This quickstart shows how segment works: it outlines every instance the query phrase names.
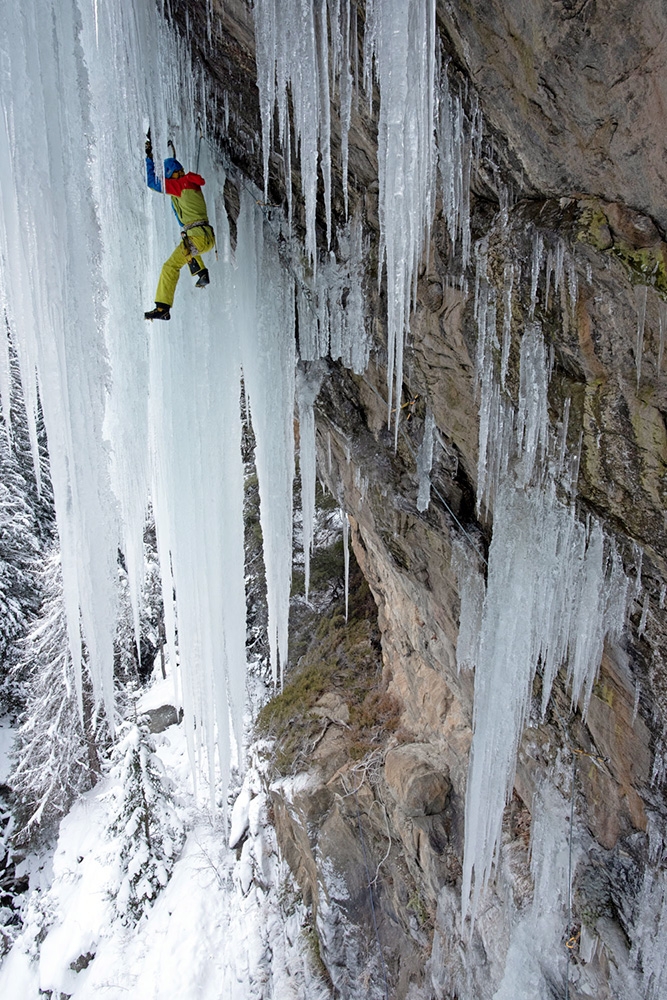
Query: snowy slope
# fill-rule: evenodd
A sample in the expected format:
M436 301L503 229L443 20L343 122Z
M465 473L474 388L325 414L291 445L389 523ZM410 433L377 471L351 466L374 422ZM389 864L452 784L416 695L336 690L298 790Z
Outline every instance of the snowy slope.
M0 996L17 1000L38 1000L41 991L58 991L78 1000L102 997L113 1000L249 1000L272 997L288 1000L325 1000L331 993L314 968L307 937L307 915L286 865L278 857L273 830L268 824L260 774L253 766L248 770L234 819L246 838L238 852L227 848L220 818L195 805L182 727L172 726L164 735L158 750L169 777L176 783L178 807L191 829L170 881L149 912L136 927L126 928L115 918L109 891L117 878L114 842L107 837L108 802L114 786L108 778L76 803L62 824L53 862L53 879L47 891L33 890L24 912L24 931L0 968Z

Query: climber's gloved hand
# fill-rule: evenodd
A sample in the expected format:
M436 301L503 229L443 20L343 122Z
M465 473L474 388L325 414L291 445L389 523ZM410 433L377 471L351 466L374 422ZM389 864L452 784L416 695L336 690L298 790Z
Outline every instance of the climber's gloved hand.
M153 159L152 145L150 127L146 135L145 150L146 156L151 159Z

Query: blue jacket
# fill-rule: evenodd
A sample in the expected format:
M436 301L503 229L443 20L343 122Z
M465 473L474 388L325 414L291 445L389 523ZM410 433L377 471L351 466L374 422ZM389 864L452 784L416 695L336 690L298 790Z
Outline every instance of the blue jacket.
M197 174L190 172L179 178L165 177L164 192L171 197L172 207L180 226L186 225L196 221L207 219L206 205L201 189L205 183L204 178ZM146 157L146 174L148 187L159 193L163 193L163 187L160 179L156 176L153 161L150 157Z

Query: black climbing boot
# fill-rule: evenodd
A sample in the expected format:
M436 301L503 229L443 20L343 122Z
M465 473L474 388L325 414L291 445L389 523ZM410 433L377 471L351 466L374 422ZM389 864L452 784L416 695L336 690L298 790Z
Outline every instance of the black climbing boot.
M146 320L152 320L156 319L163 320L170 320L170 305L156 301L155 306L157 307L151 311L145 312L144 316Z
M208 270L204 268L199 273L199 277L196 283L195 287L199 288L203 288L207 286L210 282Z

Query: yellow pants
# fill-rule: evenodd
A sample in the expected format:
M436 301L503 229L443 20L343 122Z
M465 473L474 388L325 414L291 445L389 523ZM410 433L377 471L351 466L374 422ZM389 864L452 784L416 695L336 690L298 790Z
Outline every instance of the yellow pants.
M155 301L172 306L179 277L181 268L193 258L193 254L186 248L184 241L181 241L163 265L155 294ZM201 254L213 249L215 243L213 231L210 226L201 226L187 232L188 240ZM200 255L194 256L200 270L204 269L204 264Z

